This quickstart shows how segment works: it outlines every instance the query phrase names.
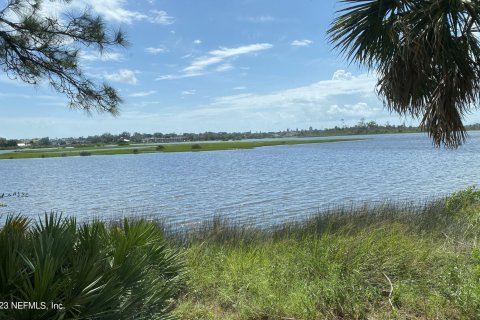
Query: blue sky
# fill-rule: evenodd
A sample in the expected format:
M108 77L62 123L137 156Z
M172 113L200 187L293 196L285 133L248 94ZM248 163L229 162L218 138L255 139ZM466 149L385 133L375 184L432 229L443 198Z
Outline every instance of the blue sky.
M374 93L375 75L350 65L331 48L326 39L326 31L340 5L334 0L317 1L255 0L154 0L148 1L96 0L74 0L68 9L45 0L45 12L56 15L66 10L78 10L88 5L93 12L102 16L110 28L120 28L126 32L130 45L126 48L112 49L101 55L87 49L82 52L81 63L86 73L98 82L106 81L118 89L125 101L117 118L100 114L87 115L81 111L68 109L66 99L45 86L31 87L0 75L0 137L17 138L85 136L107 132L118 133L123 131L151 133L155 132L252 131L266 131L313 127L324 128L343 124L355 124L362 118L383 123L418 123L387 112ZM478 121L478 114L472 114L466 122Z

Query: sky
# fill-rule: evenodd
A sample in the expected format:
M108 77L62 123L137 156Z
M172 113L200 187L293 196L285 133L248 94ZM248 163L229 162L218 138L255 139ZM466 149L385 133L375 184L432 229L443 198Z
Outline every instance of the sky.
M235 132L242 131L262 132L292 129L323 128L356 124L362 119L382 123L416 125L418 121L390 113L375 94L376 74L351 64L338 54L327 41L326 31L341 5L335 0L232 0L152 0L148 1L116 0L73 0L69 6L45 1L44 12L53 15L89 8L92 12L103 17L109 30L122 29L126 34L130 45L125 48L110 48L102 55L88 48L81 52L80 63L86 74L97 83L107 82L118 90L124 100L118 117L95 113L89 115L82 111L68 109L66 98L56 93L46 85L29 86L0 74L0 138L32 138L48 136L53 138L87 136L108 132L117 134L124 131L147 133L161 132L170 133L217 131ZM480 118L477 112L466 118L466 123L477 122Z

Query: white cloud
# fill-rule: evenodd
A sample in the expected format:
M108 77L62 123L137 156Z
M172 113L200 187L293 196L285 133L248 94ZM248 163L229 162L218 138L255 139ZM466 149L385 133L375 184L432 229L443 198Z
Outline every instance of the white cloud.
M107 52L101 53L97 52L93 52L89 51L91 52L79 52L79 57L81 60L88 61L121 61L125 58L122 54L114 52Z
M369 120L374 120L380 123L401 123L398 115L391 115L383 106L374 91L377 80L375 76L364 74L355 76L352 75L350 79L324 80L307 85L263 94L246 93L220 97L212 99L210 103L202 104L193 107L173 107L165 109L161 113L145 114L145 118L151 119L156 118L168 119L168 125L172 128L183 128L177 130L202 131L212 130L217 131L278 130L289 128L307 128L311 126L318 128L332 127L336 125L341 125L343 119L347 125L356 124L363 117Z
M194 95L196 94L196 90L185 90L184 92L183 90L181 94L184 95Z
M150 90L152 91L147 91L135 92L131 94L128 95L131 97L144 97L152 95L158 92L154 90Z
M235 48L223 48L216 50L211 51L209 55L225 58L235 56L252 53L269 49L273 47L273 45L266 43L261 43L259 44L255 44L243 46Z
M104 0L100 1L96 0L85 0L83 1L78 1L79 3L83 2L93 9L96 13L101 15L105 17L105 19L120 22L131 23L136 20L143 20L147 18L147 15L134 11L128 10L124 8L125 1L121 0Z
M337 70L333 75L332 80L350 80L352 79L352 75L351 73L344 70Z
M233 65L229 64L223 64L221 65L216 68L215 67L215 71L220 72L224 72L234 69Z
M271 16L256 16L254 17L248 17L244 20L250 21L248 22L259 23L272 22L276 20Z
M165 48L161 47L148 47L144 50L147 52L152 54L156 54L163 53L167 51Z
M244 90L248 88L244 86L243 86L238 86L231 89L236 90Z
M117 72L118 73L105 74L104 76L106 79L111 81L124 83L131 84L135 84L139 81L137 79L134 71L127 69L122 69Z
M290 44L293 46L308 46L313 43L312 41L307 39L302 39L304 40L295 40Z
M164 11L156 10L152 10L147 14L136 11L130 10L126 8L126 0L77 0L69 3L45 1L42 5L44 14L51 16L60 16L62 13L74 11L82 11L88 8L94 13L99 15L110 21L115 21L121 23L132 23L136 21L146 21L159 24L168 25L173 23L175 20Z
M320 81L306 86L279 91L266 94L257 94L247 93L215 98L210 105L197 109L195 115L214 118L230 116L239 119L250 119L257 122L260 120L253 120L254 117L261 117L262 121L284 123L285 126L291 126L296 123L314 123L329 122L333 123L342 119L356 121L363 117L373 119L388 117L388 113L384 108L374 91L377 79L373 76L364 74L341 79Z
M203 42L199 39L197 39L192 42L195 44L200 44Z
M152 23L164 25L169 25L174 23L174 18L168 15L168 13L162 10L152 10L151 13L154 14L147 19Z
M208 67L215 65L219 65L228 59L232 59L243 55L257 53L261 51L267 50L273 47L273 45L266 43L259 43L233 48L222 48L211 51L206 55L196 59L187 67L181 70L180 74L174 75L168 75L160 76L157 80L176 79L204 75ZM225 71L234 67L230 64L224 64L224 67L221 66L217 67L216 71Z

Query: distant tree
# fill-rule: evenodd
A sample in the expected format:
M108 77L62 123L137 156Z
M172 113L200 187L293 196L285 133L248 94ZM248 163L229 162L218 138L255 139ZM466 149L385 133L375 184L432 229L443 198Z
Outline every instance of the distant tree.
M101 18L93 15L88 10L77 15L65 15L60 18L47 16L41 11L43 0L7 0L4 8L0 10L0 67L10 78L18 79L33 85L46 82L56 91L66 95L69 99L69 107L82 109L88 112L92 110L117 114L119 105L122 100L115 89L107 84L96 84L83 73L78 64L80 48L85 47L96 48L101 54L107 46L126 45L126 41L122 31L108 32ZM70 2L70 0L49 0L59 2Z
M428 132L436 146L443 145L456 148L465 141L466 133L462 117L473 107L478 105L480 93L480 43L478 36L480 25L480 2L463 0L438 0L434 1L418 0L342 0L349 5L341 9L328 32L330 40L348 59L375 71L378 75L377 91L388 108L403 115L410 115L421 120L421 128Z
M101 142L104 143L111 143L115 142L116 139L115 138L112 134L108 133L105 133L101 135Z
M119 136L121 137L119 138L130 139L131 136L129 132L124 131L125 132L122 132Z
M49 138L50 137L46 137L39 139L36 144L40 146L48 146L52 144Z
M131 138L132 142L139 143L141 143L143 139L143 135L142 134L138 132L134 132L134 134L130 136L132 137Z
M17 140L12 139L8 140L4 138L0 138L0 148L7 148L16 147L18 142Z

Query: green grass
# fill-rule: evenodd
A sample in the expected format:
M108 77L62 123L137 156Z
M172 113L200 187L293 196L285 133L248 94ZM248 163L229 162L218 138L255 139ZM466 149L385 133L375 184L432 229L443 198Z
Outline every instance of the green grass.
M111 295L106 288L99 297L84 295L85 290L61 291L91 283L102 273L114 280L102 279L104 285L116 285L122 276L133 276L129 269L145 268L141 278L134 278L135 290L119 291L121 298L108 300L114 311L121 307L115 303L133 294L143 294L137 289L148 283L146 290L157 283L162 289L165 283L157 279L174 270L173 291L166 290L169 298L161 300L178 319L243 319L247 320L316 319L480 319L480 250L477 239L480 235L480 191L472 187L445 198L419 204L387 202L379 205L361 205L334 209L320 213L305 220L264 228L236 224L218 217L190 230L174 227L164 228L160 223L143 221L106 224L91 223L76 230L74 221L67 220L62 224L37 225L25 236L24 220L19 219L0 230L0 281L0 300L9 298L12 292L34 296L53 295L60 302L67 298L77 302L74 292L87 302L81 310L89 315L89 304L101 309L100 303ZM146 317L149 310L162 311L163 306L145 303L145 299L133 299L129 311ZM118 260L126 265L111 269L112 263ZM41 269L51 263L59 268ZM49 282L56 284L46 290L44 284ZM15 250L24 250L22 255L14 254ZM48 275L43 282L40 271ZM157 289L143 292L155 294ZM31 296L19 296L28 301ZM6 276L2 270L10 270ZM75 308L71 314L77 316Z
M153 145L119 146L108 146L73 148L63 148L36 150L25 150L8 153L0 154L0 159L48 158L87 155L104 155L133 154L133 150L137 150L136 154L143 153L166 152L191 152L214 151L223 150L250 149L267 146L289 145L319 143L344 142L361 140L365 139L317 139L313 140L286 140L264 141L241 142L241 141L211 143L173 144Z
M234 225L217 218L196 230L175 238L185 249L188 279L187 287L174 312L182 319L399 319L480 319L480 252L477 245L480 192L465 195L467 191L453 196L454 200L438 200L419 206L408 204L389 204L378 206L337 209L296 224L286 224L265 230Z

